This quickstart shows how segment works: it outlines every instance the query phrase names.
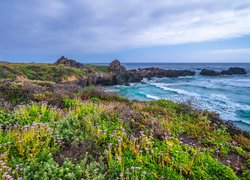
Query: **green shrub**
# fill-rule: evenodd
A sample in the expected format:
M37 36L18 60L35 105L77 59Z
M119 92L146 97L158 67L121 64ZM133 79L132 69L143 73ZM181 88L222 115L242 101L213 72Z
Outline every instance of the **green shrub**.
M55 162L51 156L48 157L46 161L42 161L38 159L30 164L24 168L24 172L23 178L24 180L35 179L48 179L46 180L55 179L62 179L75 180L79 179L94 180L100 180L105 179L104 164L101 160L103 159L101 158L100 157L100 162L97 162L91 158L87 153L83 160L81 160L78 164L74 164L71 162L67 160L60 166Z

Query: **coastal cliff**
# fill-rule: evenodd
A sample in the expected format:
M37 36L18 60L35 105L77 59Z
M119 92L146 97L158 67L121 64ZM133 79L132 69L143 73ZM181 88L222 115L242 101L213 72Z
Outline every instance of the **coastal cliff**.
M54 64L16 64L4 63L0 65L0 173L1 177L32 179L36 179L46 174L48 178L91 179L200 179L248 179L250 175L250 145L249 132L243 131L232 124L222 120L217 113L197 109L188 104L178 103L163 99L155 101L144 102L128 100L113 93L106 92L103 87L90 85L107 85L126 84L132 82L140 82L143 78L191 76L196 74L192 71L180 70L166 70L155 68L149 68L133 70L127 70L117 59L108 66L99 66L80 64L73 60L62 57Z

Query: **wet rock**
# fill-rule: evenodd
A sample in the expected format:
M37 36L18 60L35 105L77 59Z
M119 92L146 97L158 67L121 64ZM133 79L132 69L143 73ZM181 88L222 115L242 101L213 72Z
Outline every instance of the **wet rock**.
M219 72L212 70L206 69L202 69L200 73L200 75L209 76L218 76L221 74Z
M167 70L153 67L151 68L138 69L137 73L138 72L143 78L151 79L153 77L163 78L164 77L174 77L187 76L191 76L195 75L195 73L194 71L184 70Z
M227 70L223 70L220 72L212 70L206 69L202 69L200 73L201 75L208 76L214 76L227 75L242 74L247 74L247 72L244 68L236 67L232 67Z
M226 75L241 74L247 74L247 72L244 68L236 67L232 67L227 70L224 70L219 73L222 75Z

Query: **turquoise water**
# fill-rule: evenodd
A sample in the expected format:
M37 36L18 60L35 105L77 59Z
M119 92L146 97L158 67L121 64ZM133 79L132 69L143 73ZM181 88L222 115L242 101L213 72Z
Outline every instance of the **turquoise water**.
M135 69L141 67L159 67L167 69L185 69L194 70L197 72L195 76L191 77L169 78L154 78L151 80L144 79L144 84L140 83L135 83L130 86L118 86L112 87L120 94L130 99L135 99L144 101L162 99L169 99L178 102L190 102L196 107L218 112L224 120L229 120L234 122L239 127L248 131L250 130L250 74L244 75L225 76L217 77L205 77L198 74L201 68L207 68L216 70L227 69L230 67L243 67L250 73L250 64L124 64L129 69Z

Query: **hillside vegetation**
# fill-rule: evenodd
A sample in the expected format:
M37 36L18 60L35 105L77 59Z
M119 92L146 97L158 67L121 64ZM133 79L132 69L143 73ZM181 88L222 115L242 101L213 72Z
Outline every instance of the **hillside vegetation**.
M85 68L80 68L69 66L60 65L46 64L24 64L4 63L0 63L0 79L26 78L32 80L50 81L55 82L60 82L67 81L69 77L74 77L76 81L76 79L80 79L84 77L85 76L89 76L93 73L107 73L110 71L108 67L109 66L98 66L88 65L87 64Z
M146 102L131 101L113 94L106 93L102 90L92 87L82 89L72 85L61 85L53 83L38 81L2 81L0 95L1 99L0 122L0 177L4 179L110 179L249 179L250 155L249 157L250 141L241 131L234 131L215 114L210 112L197 110L188 105L182 104L177 104L167 100L162 100Z

